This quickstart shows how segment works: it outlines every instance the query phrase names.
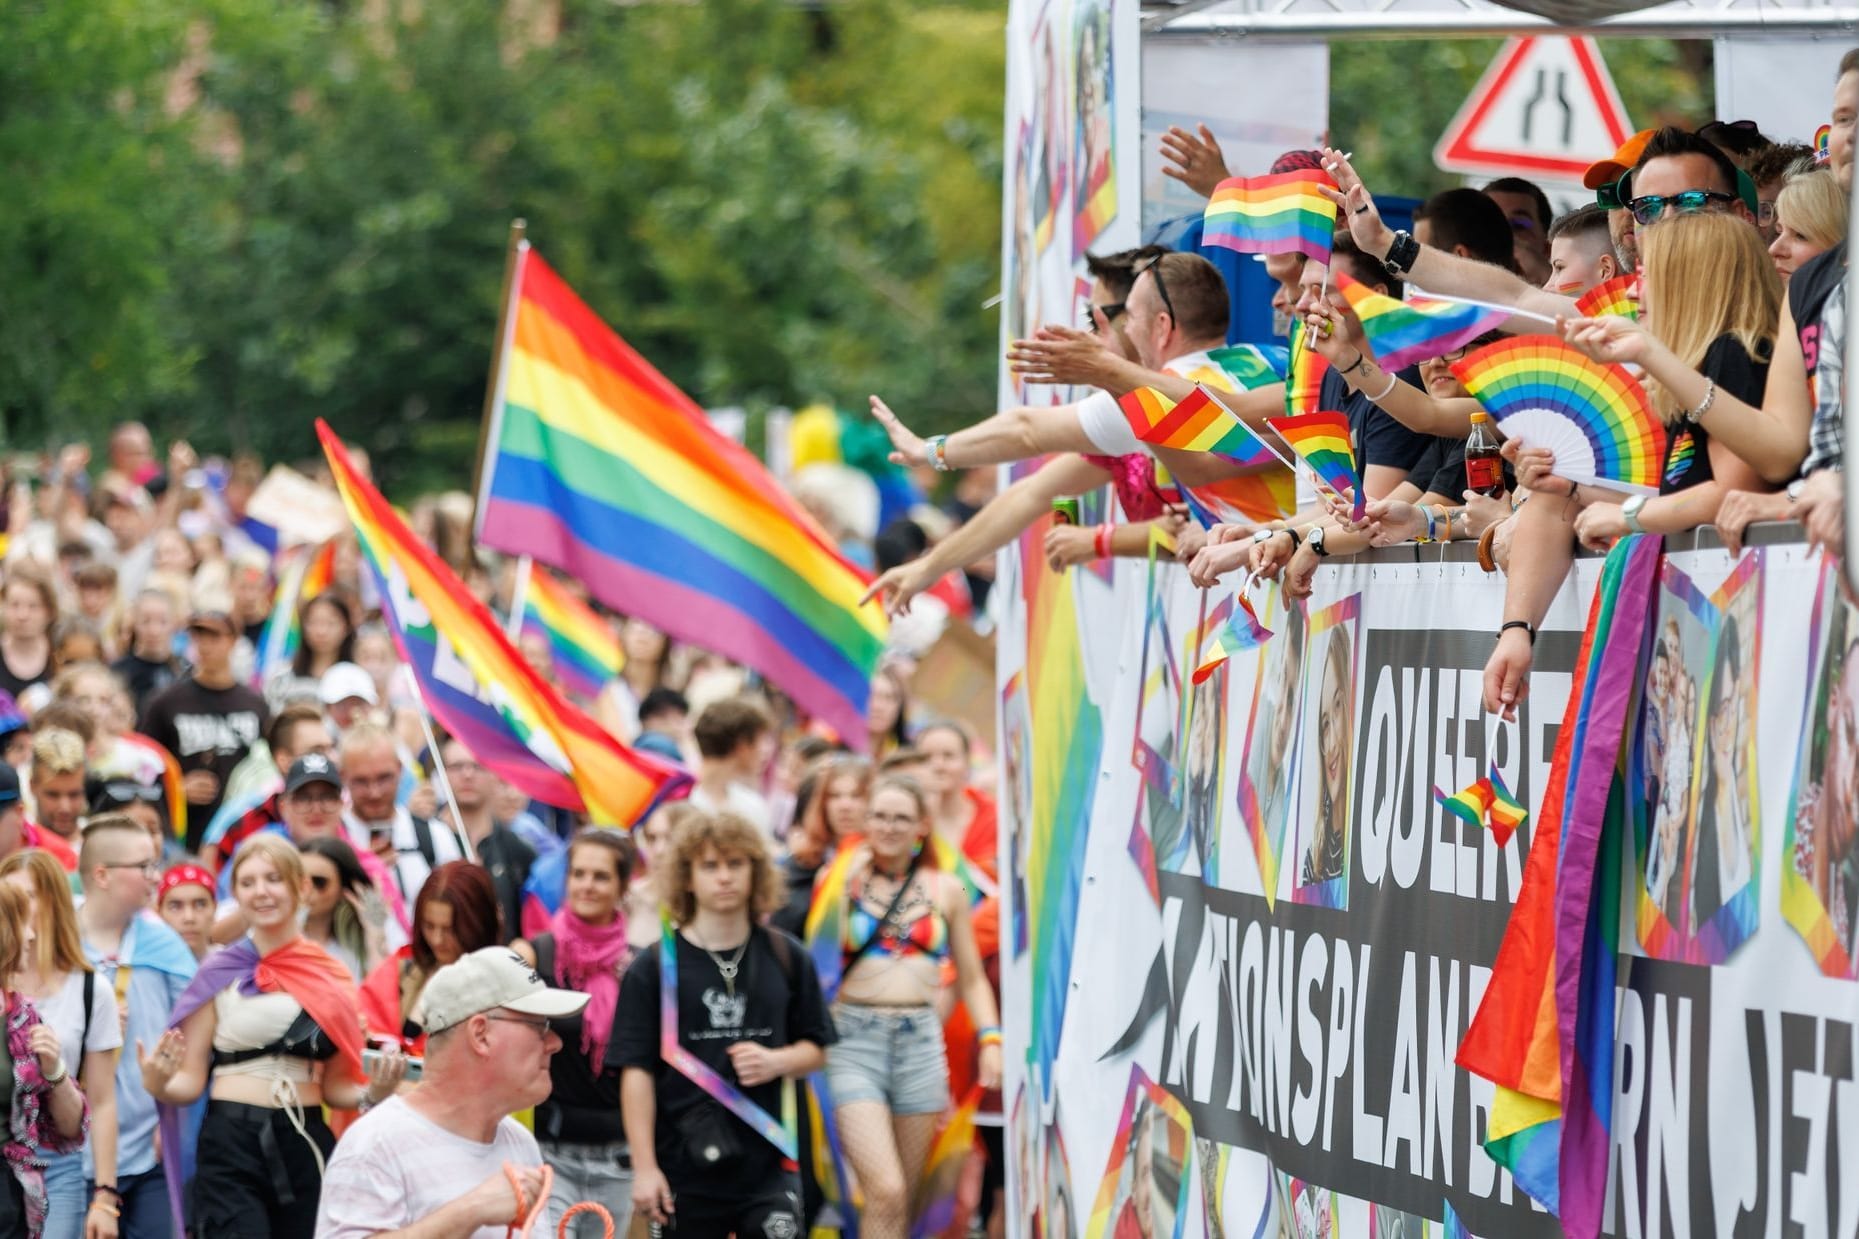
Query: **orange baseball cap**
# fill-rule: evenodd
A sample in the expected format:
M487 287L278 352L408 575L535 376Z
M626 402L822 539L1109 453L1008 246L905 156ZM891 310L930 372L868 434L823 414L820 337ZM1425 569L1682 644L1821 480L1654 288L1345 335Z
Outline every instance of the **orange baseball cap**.
M1583 178L1584 187L1594 189L1613 183L1635 167L1657 129L1644 129L1635 134L1619 147L1612 157L1590 164Z

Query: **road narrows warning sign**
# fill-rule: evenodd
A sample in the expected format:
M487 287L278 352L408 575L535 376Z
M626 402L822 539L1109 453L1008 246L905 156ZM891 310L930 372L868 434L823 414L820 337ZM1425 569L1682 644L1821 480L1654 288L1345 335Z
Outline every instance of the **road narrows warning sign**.
M1579 181L1589 164L1612 154L1633 132L1595 40L1579 37L1529 36L1509 38L1436 145L1433 158L1442 170L1476 174L1532 176L1552 180Z

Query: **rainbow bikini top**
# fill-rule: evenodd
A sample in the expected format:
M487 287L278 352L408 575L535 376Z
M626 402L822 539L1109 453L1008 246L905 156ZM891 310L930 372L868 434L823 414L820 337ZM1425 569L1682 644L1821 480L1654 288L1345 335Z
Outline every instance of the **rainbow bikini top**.
M946 959L949 953L948 930L944 916L932 906L930 911L918 917L900 932L891 922L880 925L880 916L869 911L856 894L849 901L843 949L848 956L859 949L876 934L870 953L896 957L915 951L935 960Z

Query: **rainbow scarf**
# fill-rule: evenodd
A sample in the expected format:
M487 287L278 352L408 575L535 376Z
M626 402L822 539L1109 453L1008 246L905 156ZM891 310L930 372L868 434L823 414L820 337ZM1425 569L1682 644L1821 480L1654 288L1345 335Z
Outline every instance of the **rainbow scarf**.
M793 1080L783 1077L783 1117L779 1121L747 1096L740 1089L684 1047L679 1040L677 933L669 918L661 918L660 953L660 1053L664 1061L775 1147L790 1166L798 1165L798 1144L795 1094Z
M297 547L288 553L288 562L281 572L272 608L258 639L253 680L259 686L274 668L290 661L301 644L301 614L303 605L329 588L334 578L335 541L331 538L315 548Z
M884 649L887 626L879 604L859 602L869 582L752 454L713 426L702 409L634 352L525 243L513 268L507 330L482 471L477 536L486 545L548 564L584 582L604 604L651 624L673 637L751 667L838 734L862 747L870 678Z
M1424 360L1439 357L1500 326L1510 315L1505 311L1472 303L1440 300L1417 296L1404 301L1377 292L1341 271L1334 273L1339 288L1356 316L1370 348L1382 368L1393 373Z
M1309 465L1319 481L1341 499L1353 494L1353 519L1360 521L1364 514L1366 499L1361 487L1352 446L1348 418L1340 412L1328 411L1267 420L1269 424L1295 453Z
M528 796L565 808L585 812L598 824L628 825L643 818L661 797L689 779L680 769L625 747L542 678L523 659L485 607L427 545L418 540L380 494L356 472L342 444L320 419L316 426L366 561L380 590L384 615L403 659L412 667L425 708L485 766Z
M623 668L624 659L619 640L610 625L545 569L532 565L524 581L517 607L521 633L540 635L548 642L554 674L568 693L589 701Z
M1241 252L1270 254L1297 252L1324 264L1330 260L1338 206L1320 193L1320 187L1337 188L1333 179L1321 169L1300 169L1285 173L1251 178L1235 177L1219 183L1204 213L1203 245L1219 246Z

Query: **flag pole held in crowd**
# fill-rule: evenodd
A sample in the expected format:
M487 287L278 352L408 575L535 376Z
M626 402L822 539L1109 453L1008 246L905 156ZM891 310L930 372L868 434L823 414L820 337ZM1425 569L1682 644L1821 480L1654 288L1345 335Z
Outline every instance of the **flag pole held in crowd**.
M511 221L499 296L497 329L481 416L481 428L474 461L471 493L473 506L472 528L475 536L481 521L479 506L487 451L490 444L495 441L505 378L505 360L509 351L514 323L513 308L517 273L522 254L527 250L526 220L519 217Z

